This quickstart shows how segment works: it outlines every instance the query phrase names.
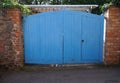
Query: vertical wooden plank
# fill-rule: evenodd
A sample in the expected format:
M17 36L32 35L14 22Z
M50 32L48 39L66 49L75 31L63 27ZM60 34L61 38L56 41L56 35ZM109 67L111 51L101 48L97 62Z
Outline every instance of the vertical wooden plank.
M68 11L64 11L64 63L71 64L76 63L76 64L81 62L81 14L75 13L77 12Z
M104 26L104 16L103 14L100 18L100 45L99 43L100 47L99 50L100 50L99 54L100 53L99 57L100 63L102 63L104 58L103 55L104 57L103 49L104 51L104 34L105 36L104 29L105 31Z
M88 15L90 16L84 16L82 19L82 40L84 40L84 42L82 44L82 59L83 63L100 63L101 61L101 57L102 57L100 49L101 50L102 50L101 45L101 43L99 43L103 41L104 40L100 38L103 37L103 33L101 33L101 28L104 28L102 27L101 27L101 23L102 19L101 21L100 16L92 16Z

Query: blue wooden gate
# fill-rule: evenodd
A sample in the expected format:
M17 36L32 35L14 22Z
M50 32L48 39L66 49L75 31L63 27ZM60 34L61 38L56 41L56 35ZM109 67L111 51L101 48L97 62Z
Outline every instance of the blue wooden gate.
M103 16L100 16L92 14L75 11L73 11L61 10L61 11L41 13L24 17L24 36L25 56L25 63L34 64L68 64L89 63L100 63L102 62L103 34Z

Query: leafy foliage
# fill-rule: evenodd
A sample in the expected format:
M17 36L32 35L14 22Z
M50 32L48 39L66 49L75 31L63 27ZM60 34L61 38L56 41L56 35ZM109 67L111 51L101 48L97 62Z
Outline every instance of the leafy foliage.
M56 4L57 5L62 4L60 0L52 0L50 4Z
M105 4L99 6L99 8L101 12L102 13L103 13L112 5L114 5L120 7L120 0L112 0L107 3L103 3Z
M5 7L18 7L23 13L27 14L31 11L23 5L20 4L27 4L28 5L33 4L37 4L35 5L40 4L45 4L60 5L60 4L67 5L83 5L92 4L96 4L100 6L98 7L96 7L96 8L92 10L92 13L96 14L100 14L104 12L110 5L115 5L119 7L120 7L120 0L5 0L1 0L0 2L2 2L2 4L0 4L0 6ZM18 3L17 1L18 1L20 2Z
M120 0L112 0L113 5L115 5L119 7L120 7Z
M120 6L120 0L19 0L20 3L25 4L32 4L34 1L34 4L39 4L37 3L42 4L42 2L47 3L48 2L53 5L60 4L68 4L73 5L86 4L91 4L104 5L106 3L110 3L110 2L114 3L114 5ZM8 0L8 1L9 1L10 0Z
M21 4L15 0L1 0L0 5L0 7L7 8L16 8L20 9L23 13L28 15L30 12L29 8L28 8L25 6Z
M96 8L92 10L92 13L96 14L100 14L105 12L111 5L114 5L120 7L120 0L105 0L107 1L102 4L99 4L99 7Z
M31 2L34 0L19 0L19 3L28 5L33 3Z
M49 3L49 4L53 1L49 0L19 0L20 3L28 5L33 4L34 5L45 4Z

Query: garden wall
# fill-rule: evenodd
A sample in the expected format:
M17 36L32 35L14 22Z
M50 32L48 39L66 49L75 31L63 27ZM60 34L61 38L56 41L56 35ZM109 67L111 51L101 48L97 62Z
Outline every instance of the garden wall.
M106 36L105 51L105 62L107 65L111 65L118 64L120 63L120 8L115 6L112 6L107 10L106 15L107 25L106 32Z
M20 11L16 9L8 9L5 11L3 13L1 9L0 12L0 68L4 67L2 68L12 69L12 70L17 68L18 67L22 67L23 65L23 48L22 33L21 20L22 20Z

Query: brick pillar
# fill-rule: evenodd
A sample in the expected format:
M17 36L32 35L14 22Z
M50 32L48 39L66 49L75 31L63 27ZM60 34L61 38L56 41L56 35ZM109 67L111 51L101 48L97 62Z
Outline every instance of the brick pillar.
M106 32L106 36L105 51L105 61L107 65L111 65L118 64L120 63L120 8L115 6L111 6L107 11L108 15L107 13L107 23Z
M7 9L7 17L10 18L12 23L13 23L13 27L11 32L11 36L12 48L14 52L14 53L15 54L10 56L14 56L14 64L12 65L15 65L17 67L22 67L24 63L23 60L24 62L23 57L23 45L22 30L22 16L21 12L17 9L13 8L14 9Z

